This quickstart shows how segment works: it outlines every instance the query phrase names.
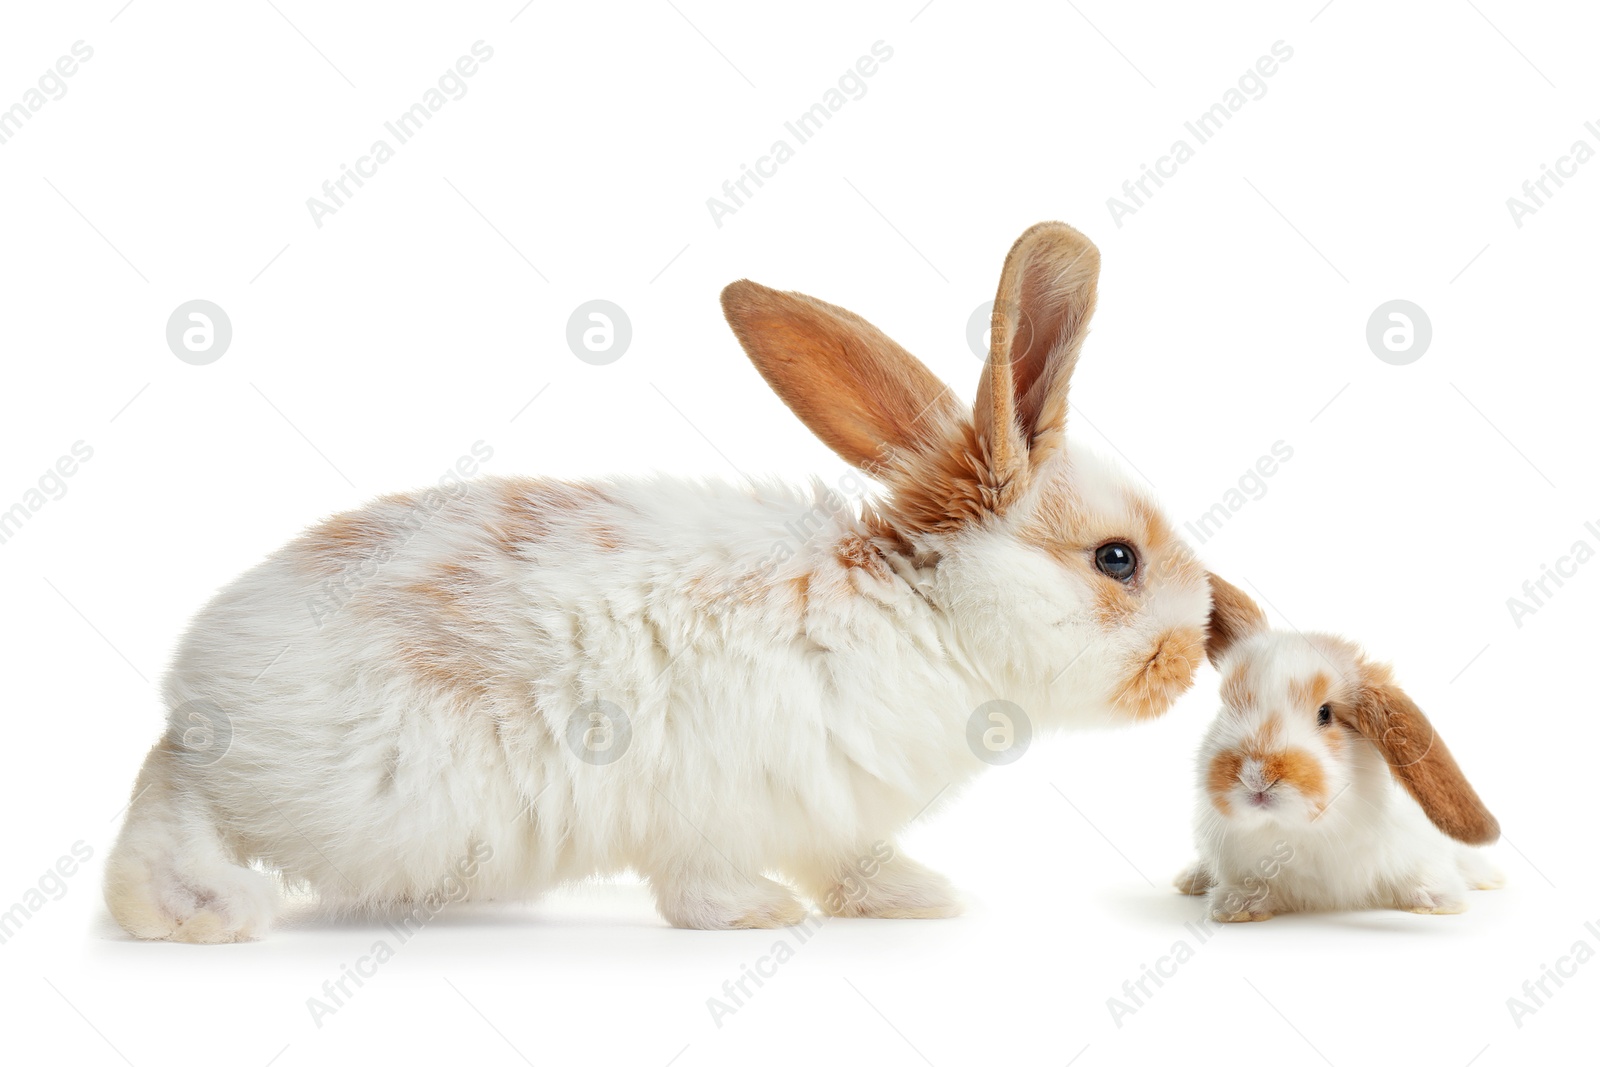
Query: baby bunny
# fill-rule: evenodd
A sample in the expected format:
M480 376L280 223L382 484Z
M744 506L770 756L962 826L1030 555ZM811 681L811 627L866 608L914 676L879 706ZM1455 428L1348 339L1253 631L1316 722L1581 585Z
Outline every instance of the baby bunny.
M1257 921L1285 912L1391 907L1438 916L1467 910L1467 889L1498 889L1502 877L1475 847L1499 839L1499 828L1427 718L1400 688L1386 665L1374 664L1352 642L1320 633L1285 633L1267 629L1266 618L1247 601L1234 604L1234 643L1215 661L1222 678L1222 709L1200 748L1200 795L1194 822L1199 859L1174 880L1183 893L1207 894L1211 917L1221 921Z
M1465 911L1468 888L1497 888L1502 879L1475 846L1494 842L1500 831L1426 717L1392 680L1390 668L1370 662L1355 645L1337 637L1268 631L1259 617L1220 661L1223 707L1200 748L1196 840L1200 859L1174 880L1185 894L1207 894L1210 916L1219 921L1258 921L1283 912L1391 907L1429 915Z
M491 477L449 491L391 495L314 527L223 589L193 622L163 683L170 727L147 757L106 871L105 899L118 923L140 938L219 943L260 936L278 907L278 883L313 890L327 908L432 908L440 896L523 898L564 882L634 870L647 879L663 918L685 928L773 927L801 921L807 898L842 915L940 918L961 909L951 885L898 850L895 833L990 763L968 739L991 723L997 701L1023 708L1035 729L1160 716L1189 684L1200 658L1230 643L1243 594L1205 572L1137 482L1065 439L1068 387L1094 304L1100 255L1080 232L1047 222L1024 232L1005 260L977 402L965 406L924 365L858 315L818 300L740 280L722 292L724 314L759 373L821 441L884 488L861 502L831 488L636 476L583 483Z

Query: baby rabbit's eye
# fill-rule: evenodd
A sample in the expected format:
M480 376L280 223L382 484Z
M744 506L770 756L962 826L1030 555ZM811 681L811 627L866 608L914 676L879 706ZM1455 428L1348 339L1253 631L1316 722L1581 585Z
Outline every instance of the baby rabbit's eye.
M1137 569L1137 557L1132 547L1124 542L1108 542L1095 550L1095 565L1100 572L1120 582L1126 582L1132 579Z
M1331 724L1332 720L1332 710L1330 704L1324 704L1318 710L1318 722L1319 726L1327 726Z

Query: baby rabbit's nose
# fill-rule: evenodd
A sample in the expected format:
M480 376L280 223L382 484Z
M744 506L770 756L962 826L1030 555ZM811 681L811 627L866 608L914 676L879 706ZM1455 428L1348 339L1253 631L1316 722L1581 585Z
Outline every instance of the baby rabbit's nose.
M1258 802L1260 798L1269 793L1281 778L1281 774L1269 773L1265 761L1258 758L1247 758L1242 764L1238 777L1241 784L1253 794L1252 800Z
M1268 787L1262 762L1258 759L1248 758L1242 764L1238 776L1240 781L1246 788L1254 793L1264 792Z

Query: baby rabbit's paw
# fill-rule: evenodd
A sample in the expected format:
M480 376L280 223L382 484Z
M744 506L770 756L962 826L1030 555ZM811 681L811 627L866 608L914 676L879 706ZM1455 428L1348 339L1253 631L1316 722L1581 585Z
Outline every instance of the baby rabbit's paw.
M1463 913L1467 908L1464 893L1454 888L1445 889L1422 886L1414 889L1400 904L1400 909L1419 914L1446 915Z
M1215 884L1215 880L1208 868L1199 860L1187 867L1176 876L1173 883L1182 894L1196 896L1205 895Z
M1459 869L1470 889L1489 890L1501 888L1505 882L1504 876L1482 853L1475 849L1462 848L1458 863Z
M1265 895L1258 891L1236 886L1218 885L1212 889L1208 896L1207 905L1212 919L1221 922L1255 922L1270 919L1273 915Z

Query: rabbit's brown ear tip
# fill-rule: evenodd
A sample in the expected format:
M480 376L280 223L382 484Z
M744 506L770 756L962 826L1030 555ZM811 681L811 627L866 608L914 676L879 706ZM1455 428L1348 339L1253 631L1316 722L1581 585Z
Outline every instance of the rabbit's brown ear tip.
M1019 237L1019 241L1037 241L1050 240L1060 245L1068 246L1083 253L1098 255L1098 248L1086 234L1066 222L1055 220L1047 220L1033 224Z
M1241 640L1267 628L1266 616L1250 597L1237 587L1208 571L1212 604L1207 622L1206 654L1214 666L1230 648Z
M1475 798L1450 813L1434 813L1436 825L1449 836L1465 844L1476 846L1486 846L1494 843L1500 839L1500 827L1496 818Z
M1052 232L1061 233L1078 233L1076 229L1065 222L1058 220L1043 220L1033 224L1024 231L1024 236L1031 234L1039 234Z
M731 320L736 316L746 313L761 304L763 299L773 291L748 279L739 279L724 287L720 295L720 303L726 317Z

